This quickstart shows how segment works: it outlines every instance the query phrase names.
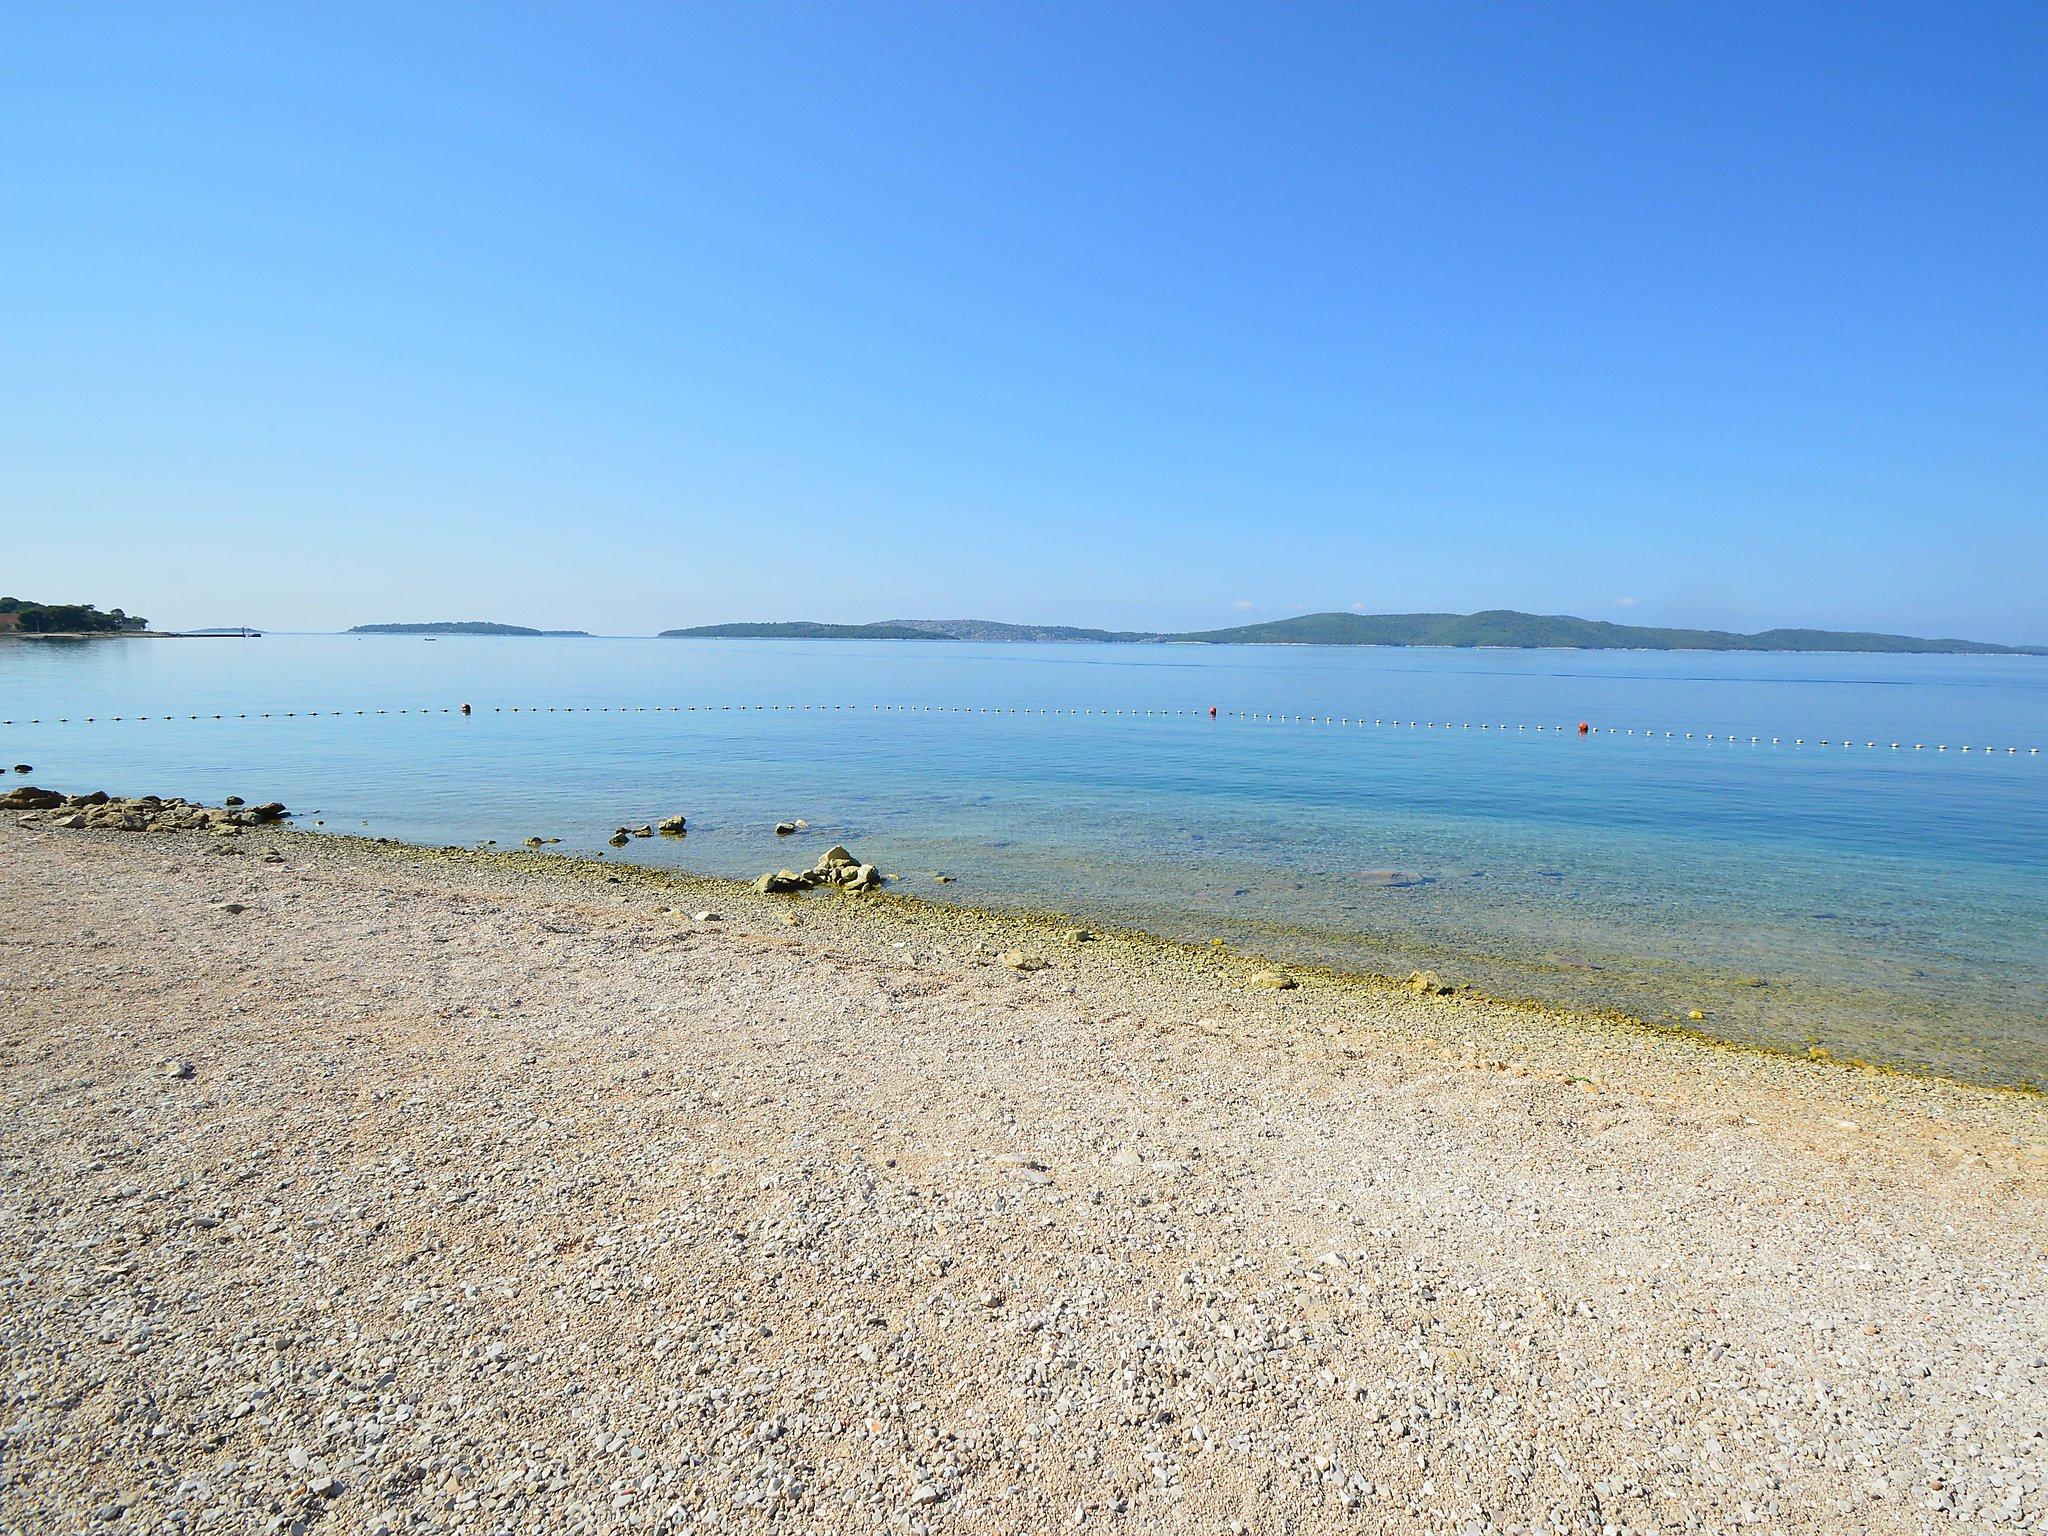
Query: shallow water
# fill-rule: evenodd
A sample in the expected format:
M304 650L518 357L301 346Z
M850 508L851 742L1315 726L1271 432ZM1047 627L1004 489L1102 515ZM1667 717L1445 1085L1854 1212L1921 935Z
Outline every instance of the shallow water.
M1187 938L1222 937L1277 956L1404 974L1422 964L1497 993L1619 1009L1736 1038L2002 1082L2048 1086L2048 661L2014 658L1527 652L1310 648L273 636L258 640L10 642L0 654L0 754L52 787L283 800L332 829L444 844L559 835L562 849L741 876L804 862L838 839L934 899L1047 907ZM690 816L690 836L606 847L610 831L677 811ZM1234 718L1236 711L1349 719L1350 725ZM812 829L796 841L775 838L773 822L802 816ZM1093 710L1094 714L983 714L990 710Z

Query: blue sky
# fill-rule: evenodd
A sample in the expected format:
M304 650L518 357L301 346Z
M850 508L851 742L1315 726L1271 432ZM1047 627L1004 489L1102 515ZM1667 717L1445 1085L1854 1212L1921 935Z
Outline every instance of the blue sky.
M961 616L1179 628L1354 605L1374 612L1507 606L1653 623L1816 624L2048 641L2048 5L1208 6L29 6L10 12L1 63L0 591L125 606L163 623L335 627L366 620L476 617L627 633L723 618Z

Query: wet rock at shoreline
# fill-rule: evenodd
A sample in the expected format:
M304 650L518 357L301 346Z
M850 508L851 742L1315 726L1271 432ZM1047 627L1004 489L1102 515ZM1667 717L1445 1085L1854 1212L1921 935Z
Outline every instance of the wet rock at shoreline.
M658 831L665 835L684 835L687 829L687 821L685 815L675 814L662 819L657 824Z
M852 853L841 845L835 845L824 853L812 868L802 871L784 869L758 876L752 886L759 894L794 894L825 886L835 887L843 892L857 894L881 889L887 879L874 864L858 862Z
M774 828L776 835L781 836L789 836L795 834L798 829L796 822L785 821L777 823Z
M1407 989L1426 996L1451 995L1456 988L1446 982L1433 970L1419 970L1411 973L1406 982Z
M34 771L32 765L24 763L18 763L12 766L15 773L25 775Z
M220 836L237 836L247 827L282 821L290 814L280 801L248 809L235 801L215 808L181 799L148 795L117 799L100 790L76 797L33 786L22 786L0 797L0 809L62 810L49 824L60 829L99 829L129 831L198 831Z
M1280 991L1296 989L1299 985L1296 979L1282 972L1271 970L1255 973L1251 979L1251 985L1263 989Z

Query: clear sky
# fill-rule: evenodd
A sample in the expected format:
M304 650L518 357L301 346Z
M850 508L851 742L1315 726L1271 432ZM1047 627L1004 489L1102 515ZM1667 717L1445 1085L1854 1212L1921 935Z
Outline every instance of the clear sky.
M937 616L1204 628L1315 609L1528 609L1650 623L1812 624L2048 642L2048 4L1737 4L301 6L38 5L8 10L0 61L0 593L125 606L163 624L325 628L381 619L482 618L625 633L723 619Z

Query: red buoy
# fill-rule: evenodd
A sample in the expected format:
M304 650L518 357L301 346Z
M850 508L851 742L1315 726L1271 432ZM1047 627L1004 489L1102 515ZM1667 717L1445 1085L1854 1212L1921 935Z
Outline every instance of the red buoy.
M1584 736L1589 735L1589 723L1582 721L1578 724L1577 731L1579 735Z
M1217 718L1218 712L1216 706L1211 706L1208 711L1208 714L1211 719Z

